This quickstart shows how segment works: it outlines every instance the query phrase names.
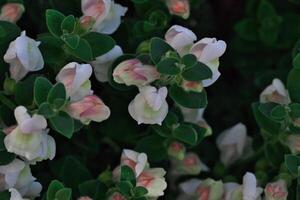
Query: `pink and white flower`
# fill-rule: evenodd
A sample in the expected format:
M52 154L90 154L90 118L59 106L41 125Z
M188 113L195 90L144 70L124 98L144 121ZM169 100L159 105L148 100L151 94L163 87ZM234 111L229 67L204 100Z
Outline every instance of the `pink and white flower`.
M66 108L67 113L71 115L74 119L80 120L81 122L85 124L89 124L91 122L89 121L101 122L107 119L110 115L110 111L109 107L107 107L101 99L95 95L88 95L90 96L85 96L82 100L75 102L70 103Z
M168 105L166 101L167 93L168 92L166 87L163 87L159 89L155 89L157 88L150 86L147 86L139 88L140 92L129 105L128 109L131 116L134 119L140 124L144 123L145 124L157 124L161 125L163 120L164 120L167 115L168 111Z
M5 62L10 64L10 69L9 67L11 78L17 81L18 81L25 77L28 72L41 70L44 66L44 61L41 52L38 47L41 43L36 41L26 36L26 35L25 31L23 31L20 36L10 43L9 47L4 56L4 60Z
M189 18L190 14L190 7L189 0L166 0L166 4L169 10L170 14L179 16L185 19Z
M4 5L3 5L1 9L0 18L0 20L7 21L12 22L10 23L15 23L20 19L22 15L25 10L24 6L22 4L16 3L8 3Z
M168 148L168 155L179 160L183 160L185 156L186 150L185 146L182 143L175 141L171 143L170 144Z
M265 188L264 193L265 191L265 199L268 200L285 200L287 199L288 193L286 183L285 181L280 179L280 180L277 181L272 183L268 183Z
M285 105L289 104L291 101L288 92L280 79L275 78L275 80L274 78L271 85L270 85L266 88L263 91L260 95L260 102L263 103L272 102L280 104Z
M154 66L148 65L144 65L140 60L136 59L131 59L122 62L114 69L113 74L114 79L117 83L124 84L128 86L133 85L140 87L138 86L145 86L159 78L160 74L159 74Z
M116 3L112 0L82 0L82 11L85 18L85 16L89 16L93 18L94 22L93 29L94 31L106 34L111 34L117 30L121 23L121 17L124 16L127 11L127 8L122 6L121 5Z
M221 153L220 158L222 163L227 166L230 165L239 159L240 159L247 156L252 152L251 147L252 140L251 138L247 136L247 130L245 125L241 123L239 123L234 126L226 130L219 135L217 139L217 146L219 149Z
M288 136L286 144L287 144L290 150L293 154L297 154L300 153L300 135L294 134L292 135L290 135Z
M82 99L86 96L91 95L94 93L91 89L91 83L89 79L91 77L92 73L92 69L91 65L87 64L79 64L75 62L71 62L62 68L56 77L56 81L63 83L66 89L67 95L71 100L72 102L77 101Z

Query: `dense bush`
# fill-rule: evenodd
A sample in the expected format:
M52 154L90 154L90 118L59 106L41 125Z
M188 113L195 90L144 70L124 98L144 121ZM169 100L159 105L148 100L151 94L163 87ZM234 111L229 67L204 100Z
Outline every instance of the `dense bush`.
M50 200L105 200L151 200L155 199L202 200L288 200L300 199L300 138L300 39L300 1L250 0L241 1L191 0L35 0L2 0L0 4L0 88L0 200L17 200L37 199Z

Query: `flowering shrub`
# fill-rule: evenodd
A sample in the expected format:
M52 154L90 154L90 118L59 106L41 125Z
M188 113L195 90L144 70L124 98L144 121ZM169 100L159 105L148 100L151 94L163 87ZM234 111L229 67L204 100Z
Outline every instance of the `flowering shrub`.
M289 200L300 199L300 94L300 53L298 40L300 33L300 16L296 12L299 1L279 2L268 0L247 0L241 5L235 5L235 1L209 2L198 0L77 0L63 1L53 0L32 2L28 0L6 0L0 3L0 64L0 200L31 200L35 199L50 200L153 200L157 199L198 200ZM218 11L217 5L222 8L214 22L230 22L227 26L234 26L234 33L229 36L224 27L214 27L212 11ZM245 7L246 17L227 16L226 10L232 11Z

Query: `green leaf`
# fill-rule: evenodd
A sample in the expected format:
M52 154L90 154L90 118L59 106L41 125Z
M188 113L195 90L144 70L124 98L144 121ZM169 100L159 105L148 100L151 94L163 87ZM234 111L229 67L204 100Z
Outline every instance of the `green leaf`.
M72 190L69 188L63 188L56 192L55 196L55 200L71 200L72 194Z
M285 155L285 165L289 171L289 172L295 176L299 175L298 174L298 168L300 165L300 157L296 155L288 154L290 155Z
M182 59L182 63L188 68L193 67L196 63L197 65L198 60L197 62L197 57L195 55L191 54L187 54L183 56Z
M67 31L68 33L72 33L74 31L76 22L75 17L72 15L70 15L65 18L64 19L61 24L61 30L62 32Z
M11 193L7 190L0 192L0 199L3 200L10 200L11 198Z
M52 105L47 102L45 102L41 104L38 109L38 114L42 115L46 118L51 118L55 116L57 114L53 109Z
M182 73L182 75L185 80L194 81L199 81L207 79L212 77L212 72L209 67L204 64L205 63L198 62L198 63L187 69Z
M134 185L136 184L136 179L135 172L129 167L125 165L123 166L121 166L121 176L120 180L123 181L128 181Z
M188 92L183 89L175 84L170 87L169 92L170 97L178 104L185 107L190 108L204 108L207 104L207 98L205 90L199 93L200 92Z
M184 124L180 124L177 128L174 129L173 134L175 138L185 143L190 145L194 145L196 144L198 139L198 135L194 128L192 126Z
M39 75L32 75L22 81L20 81L16 84L15 91L15 99L17 103L17 104L25 106L31 106L34 100L34 85L35 81L38 76Z
M280 105L278 105L272 109L271 112L271 117L276 120L284 120L287 116L288 113L287 112L284 106Z
M106 194L107 190L107 188L101 181L97 180L89 180L85 182L84 182L79 185L79 189L81 196L88 196L92 198L93 199L98 200L105 199Z
M68 138L71 138L74 132L74 120L66 113L62 111L60 111L59 114L49 119L51 127L56 131L64 136Z
M50 90L51 90L52 86L51 82L47 79L43 77L39 77L35 80L34 87L34 100L37 105L41 105L43 103L47 101L47 97Z
M148 2L148 0L130 0L133 2L137 4L142 4Z
M93 56L92 49L90 45L87 41L86 39L80 38L79 43L77 47L78 48L73 49L67 46L66 47L66 51L70 54L77 58L82 60L83 61L88 62L93 60Z
M4 139L6 136L6 134L4 132L0 131L0 151L6 151L6 148L4 144Z
M265 150L265 155L271 165L274 167L280 166L280 165L284 160L285 149L284 148L279 142L270 142L266 144L265 147L264 152Z
M2 32L0 38L0 45L4 45L5 43L5 46L9 44L9 42L16 38L16 37L20 35L21 31L19 27L14 23L9 22L5 21L0 21L0 26L2 30Z
M55 200L55 194L60 190L64 188L64 185L60 182L56 180L54 180L49 184L48 189L46 195L46 200Z
M10 163L15 159L16 155L12 153L7 152L7 150L2 150L4 151L0 151L0 165L6 165Z
M65 17L63 14L56 10L51 9L47 9L49 10L46 10L46 22L49 32L53 35L57 37L60 37L62 34L63 33L61 29L61 25Z
M120 181L118 184L117 182L117 186L121 192L121 194L125 195L126 196L131 196L131 190L133 187L132 183L128 181Z
M133 188L133 191L132 189L134 196L135 197L141 197L147 194L148 192L149 191L145 188L140 186Z
M113 49L116 43L115 42L112 37L99 33L95 32L91 32L87 34L82 37L88 42L91 47L93 58L95 58L103 55Z
M164 124L169 128L173 128L173 126L177 124L179 122L179 118L178 117L174 112L170 111L169 111L166 117L163 122L163 124Z
M290 113L290 115L293 119L300 118L300 104L298 103L293 103L289 105L290 111L289 115Z
M47 100L50 104L53 104L56 99L66 99L66 90L64 84L63 84L59 82L55 84L50 90L48 95Z
M67 156L64 160L61 168L59 172L59 176L63 183L67 186L71 188L75 196L79 195L78 192L79 194L78 186L82 183L84 182L92 179L92 176L86 166L75 157L73 156Z
M79 45L80 38L79 35L73 34L65 34L61 36L62 40L72 49L76 49Z
M167 52L171 51L175 51L170 45L163 40L159 38L155 37L151 39L150 44L150 54L153 61L156 64L165 56Z
M163 137L167 138L171 136L171 131L165 127L164 126L156 125L152 125L151 127L154 131L155 133L162 137Z
M246 18L241 20L236 24L234 28L240 38L250 41L257 41L258 39L258 25L256 21L256 20L250 18Z
M257 16L258 20L262 21L263 20L266 18L276 15L276 11L272 4L266 0L261 0L259 6L258 5Z
M278 134L279 131L281 127L281 124L278 122L270 119L266 114L261 112L262 107L260 105L262 104L258 103L253 103L252 106L252 108L256 121L260 127L261 128L270 133L274 134Z
M296 68L292 68L288 76L287 83L287 88L289 92L292 102L300 102L300 69Z
M164 58L166 59L162 59L156 66L159 73L160 72L162 74L171 75L175 75L179 74L181 70L180 69L178 64L179 64L178 60L175 58Z
M300 53L298 53L293 59L293 67L297 69L300 69Z

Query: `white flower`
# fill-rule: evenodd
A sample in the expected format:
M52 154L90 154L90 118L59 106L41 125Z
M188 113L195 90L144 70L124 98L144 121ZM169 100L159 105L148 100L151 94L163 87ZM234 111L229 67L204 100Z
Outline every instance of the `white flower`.
M26 36L26 35L25 31L23 31L20 36L16 38L17 39L11 42L7 51L4 56L4 61L10 64L10 72L11 76L14 80L18 81L25 77L28 72L41 70L44 66L44 61L41 53L38 47L40 43Z
M18 191L19 190L13 189L15 188L10 188L9 191L11 194L10 200L30 200L28 199L24 199Z
M12 162L6 165L0 165L0 191L2 191L10 188L15 186L16 183L20 173L23 169L25 167L25 163L22 161L18 159L14 159Z
M190 53L195 55L199 61L207 65L211 70L213 74L212 78L208 79L202 81L204 87L207 87L214 83L219 77L220 76L220 72L218 71L219 61L219 57L221 57L224 53L226 49L226 44L225 42L221 40L217 40L216 38L203 38L192 46L190 50Z
M224 191L223 187L223 183L220 181L216 181L212 179L209 178L204 180L192 179L182 183L179 186L183 194L176 200L180 200L193 199L206 200L219 200L222 198Z
M197 39L197 36L190 30L184 27L178 25L174 25L166 32L165 37L166 42L176 50L181 55L187 54L189 51L189 50L193 44Z
M219 135L216 142L218 147L221 152L220 158L223 164L227 166L233 163L237 160L244 157L248 156L251 152L251 147L252 139L249 137L247 137L247 130L245 125L241 123L239 123L234 126L226 130Z
M82 0L82 9L84 16L91 16L94 20L95 21L93 27L94 30L100 33L109 34L111 34L117 30L121 23L121 17L124 16L127 11L127 8L120 5L111 0Z
M143 123L146 124L157 124L161 125L162 122L165 118L168 112L168 105L166 101L167 93L168 92L166 87L163 87L159 89L154 88L156 87L148 86L147 86L139 88L140 92L129 105L128 109L130 114L134 120L135 119L138 123L139 124Z
M273 80L271 85L270 85L266 88L263 91L260 95L260 101L261 103L272 102L280 104L285 105L289 104L291 101L288 92L285 87L281 80L280 80L276 78L274 79Z
M124 149L121 158L121 165L126 165L132 168L134 171L136 175L137 178L149 164L147 160L147 155L144 153L139 153L132 150L126 149Z
M115 46L114 48L105 54L101 56L97 57L95 61L91 62L92 67L93 65L95 75L98 81L103 82L107 82L108 80L108 70L110 66L111 66L115 59L123 55L123 52L120 46Z
M292 134L294 135L290 135L288 136L286 144L287 144L290 150L293 154L297 154L300 153L300 135L296 134Z
M248 172L244 175L243 180L242 192L243 194L243 200L256 200L260 199L261 193L263 192L262 188L258 188L257 185L257 181L255 175L251 173Z
M200 122L201 121L205 121L203 117L203 116L205 109L205 108L196 109L192 109L181 106L179 106L180 109L183 115L185 121L188 122L194 123L196 124Z
M40 161L46 159L53 159L55 155L55 142L53 138L47 134L48 130L46 130L47 124L46 120L40 115L35 114L32 118L27 112L26 107L20 106L15 109L15 117L17 121L18 125L15 129L10 132L4 139L4 143L7 150L20 156L25 157L29 161L33 162Z
M224 200L242 200L242 196L241 187L238 183L230 182L224 184Z
M82 99L86 96L93 94L93 92L91 89L91 84L89 78L91 77L92 73L92 69L91 65L87 64L79 64L75 62L71 62L62 68L56 77L56 81L63 83L66 89L67 95L67 96L71 98L71 101L77 101Z
M167 188L167 184L164 177L166 175L166 171L162 168L148 168L150 169L146 169L138 176L137 181L137 186L141 186L146 188L148 191L148 193L146 195L147 197L154 198L165 195L164 194L164 190Z

